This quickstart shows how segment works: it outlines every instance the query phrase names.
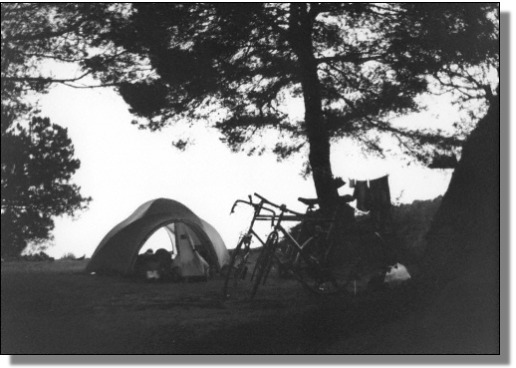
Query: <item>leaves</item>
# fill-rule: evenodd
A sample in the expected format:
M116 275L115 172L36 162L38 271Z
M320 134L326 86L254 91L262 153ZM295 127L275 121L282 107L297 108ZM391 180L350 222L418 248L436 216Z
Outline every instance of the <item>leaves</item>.
M385 122L394 116L419 111L415 97L430 90L434 92L456 91L460 99L489 99L495 87L486 76L498 67L498 10L496 4L480 3L403 4L343 3L291 4L261 3L252 4L198 3L153 4L109 4L25 5L24 10L33 12L35 20L29 20L13 10L23 5L3 5L7 21L2 45L10 65L27 67L44 56L62 60L80 60L81 68L106 84L115 85L135 115L148 120L139 122L140 127L156 130L185 118L211 120L220 130L229 145L251 145L251 135L243 134L242 126L233 122L261 116L274 123L261 124L259 129L283 129L292 132L292 139L305 129L300 124L297 129L284 129L303 122L292 121L287 114L289 96L299 96L302 91L301 82L305 73L298 58L297 41L306 31L311 40L311 54L317 64L323 109L328 129L333 137L361 134L357 139L365 142L371 122ZM38 77L33 67L21 73L25 80L3 79L2 83L29 83L31 88L43 90L55 80ZM228 116L217 120L203 112L223 109ZM291 21L304 8L309 19ZM282 155L295 150L274 150ZM24 37L26 44L15 43ZM395 130L385 129L391 135Z
M215 123L233 150L251 142L250 127L254 124L259 129L280 129L295 124L287 116L284 96L299 94L304 73L295 51L296 41L303 31L300 23L289 23L293 13L305 5L273 4L135 4L122 29L112 41L149 60L158 75L151 80L124 86L119 90L136 115L148 118L148 127L153 129L177 120L172 117L179 115L194 117L201 106L223 107L229 116ZM419 110L415 97L429 90L429 77L441 80L441 87L459 88L459 79L475 90L486 91L485 77L471 74L466 67L485 63L497 68L497 6L486 4L375 4L320 3L305 6L311 19L312 51L318 65L318 72L327 127L334 137L361 134L360 140L368 139L365 130L385 125L379 123L398 115ZM283 157L294 150L274 148ZM292 139L304 129L291 129ZM461 65L454 72L449 68L453 65ZM392 129L383 130L393 134L399 133ZM482 92L475 99L488 95Z
M52 218L61 215L73 215L76 211L85 209L91 199L80 196L80 188L70 182L71 177L80 165L80 161L74 158L74 149L65 129L55 124L51 124L48 118L33 117L30 122L28 128L19 124L3 133L1 139L2 161L1 165L2 175L1 183L2 199L2 254L16 255L24 249L28 242L39 241L49 238L54 225Z

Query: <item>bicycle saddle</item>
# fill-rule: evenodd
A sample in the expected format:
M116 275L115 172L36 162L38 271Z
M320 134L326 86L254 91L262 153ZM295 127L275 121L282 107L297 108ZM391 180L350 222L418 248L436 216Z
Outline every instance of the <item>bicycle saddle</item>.
M316 198L307 198L299 197L298 200L304 204L308 206L312 206L319 203L319 200ZM345 203L350 202L355 200L355 197L351 195L344 195L339 197L339 200L345 202Z
M302 203L308 206L314 206L312 205L318 204L319 200L316 198L307 198L299 197L298 200Z

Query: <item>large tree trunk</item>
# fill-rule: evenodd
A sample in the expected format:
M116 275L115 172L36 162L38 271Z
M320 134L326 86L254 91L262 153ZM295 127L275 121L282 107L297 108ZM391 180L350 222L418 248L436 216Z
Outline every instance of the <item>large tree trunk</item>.
M462 157L453 175L448 189L444 197L440 208L436 214L428 236L428 247L424 262L424 274L435 283L442 285L455 278L473 273L480 273L482 278L497 279L499 275L499 210L500 166L499 146L500 130L499 97L495 97L485 117L481 119L463 147Z
M312 39L312 22L305 3L293 3L291 7L290 22L291 44L299 60L300 70L299 70L304 99L306 132L309 144L309 161L312 171L316 192L323 211L328 212L333 210L337 202L338 193L333 181L333 175L330 160L330 141L328 132L323 120L320 84L317 72L317 63L313 54Z
M424 261L422 275L430 284L418 284L418 288L429 297L424 308L380 331L373 345L382 347L375 352L414 354L500 354L500 259L499 214L500 154L499 147L500 130L499 97L493 100L486 116L480 121L464 146L461 160L452 177L450 184L435 218L428 236L428 247ZM428 289L423 286L434 286Z
M500 325L499 194L499 139L500 135L499 98L493 102L486 116L481 120L463 148L463 154L429 232L429 241L422 274L431 284L420 283L414 284L425 298L423 308L415 311L403 318L381 327L356 345L361 353L387 354L500 354ZM405 297L411 294L399 294ZM509 354L506 348L504 355Z

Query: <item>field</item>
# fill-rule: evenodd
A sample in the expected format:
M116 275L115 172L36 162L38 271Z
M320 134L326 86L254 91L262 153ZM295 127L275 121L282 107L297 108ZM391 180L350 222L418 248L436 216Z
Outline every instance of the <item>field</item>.
M342 295L327 297L316 297L307 293L296 281L274 278L261 290L253 301L234 297L224 301L221 294L223 279L218 275L208 282L150 283L141 280L93 275L83 272L88 260L59 260L38 262L18 261L1 262L1 354L496 354L500 352L499 297L499 283L482 269L474 270L451 282L444 289L431 292L414 281L398 289L385 289L353 297ZM432 202L423 210L414 206L397 208L398 228L404 242L400 245L409 258L417 258L424 247L422 234L426 232L431 218L428 211L436 208L439 202Z
M94 276L83 273L84 261L57 261L53 262L3 262L1 274L1 326L2 354L335 354L472 353L497 351L498 326L484 316L496 317L497 310L486 310L484 306L490 294L478 294L476 290L487 290L483 285L460 282L427 308L421 308L428 296L424 297L411 288L383 292L351 300L342 296L321 298L310 297L295 281L276 280L263 290L254 301L236 300L222 301L220 295L222 279L196 283L149 283L120 278Z
M263 290L254 301L236 300L222 301L220 293L223 281L220 277L208 282L176 283L149 283L127 279L89 275L83 272L85 261L62 261L51 262L2 262L1 284L2 316L2 354L32 353L36 354L158 354L256 353L347 353L331 346L336 340L341 342L354 335L366 334L389 320L393 320L404 314L403 309L376 305L369 300L361 305L341 297L321 299L310 296L293 280L276 280ZM353 352L367 351L367 345Z

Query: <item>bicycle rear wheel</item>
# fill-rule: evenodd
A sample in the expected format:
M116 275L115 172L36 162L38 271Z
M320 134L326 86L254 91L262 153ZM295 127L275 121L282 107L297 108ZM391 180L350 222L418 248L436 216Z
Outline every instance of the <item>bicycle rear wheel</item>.
M321 295L330 295L338 293L343 290L343 286L338 282L336 278L330 270L326 268L321 268L317 270L310 270L310 265L303 268L296 268L293 273L297 280L311 293Z
M238 292L239 284L245 281L248 271L248 259L250 251L250 238L246 235L241 239L232 253L229 264L223 287L223 298L226 299Z
M297 254L295 263L292 264L291 270L293 275L309 292L320 295L324 295L335 294L342 290L343 286L339 281L327 262L327 255L318 243L317 239L313 238Z
M253 286L251 290L250 299L253 299L257 291L260 284L264 284L270 271L278 243L278 233L274 230L268 237L266 242L260 255L255 266L253 273Z

